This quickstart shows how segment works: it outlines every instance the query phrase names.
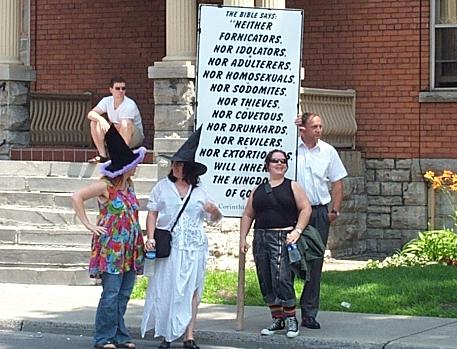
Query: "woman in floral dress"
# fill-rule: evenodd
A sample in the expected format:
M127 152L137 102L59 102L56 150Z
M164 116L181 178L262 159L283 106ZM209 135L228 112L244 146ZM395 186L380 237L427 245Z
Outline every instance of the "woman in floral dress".
M73 194L72 201L76 214L84 226L93 233L89 266L90 277L101 279L103 289L97 310L95 322L94 347L107 349L124 348L136 348L124 323L124 316L137 274L142 274L144 257L143 253L144 243L138 217L138 203L131 178L135 173L137 165L143 160L146 149L140 148L134 152L129 149L115 128L111 127L105 138L111 156L111 160L101 165L102 178ZM97 198L99 207L99 213L96 224L92 224L87 217L84 206L84 202L92 198Z

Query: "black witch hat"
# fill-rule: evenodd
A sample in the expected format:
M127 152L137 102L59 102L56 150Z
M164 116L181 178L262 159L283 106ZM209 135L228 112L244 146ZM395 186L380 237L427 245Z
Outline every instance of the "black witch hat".
M197 176L203 175L207 171L207 167L205 165L195 161L195 156L199 143L202 126L201 126L194 132L189 137L172 157L164 155L162 156L172 161L185 162L194 169Z
M142 162L146 153L146 148L142 147L132 151L126 143L113 124L111 126L105 135L105 140L111 160L103 163L100 169L101 174L110 178L114 178L125 173L134 168L140 163Z

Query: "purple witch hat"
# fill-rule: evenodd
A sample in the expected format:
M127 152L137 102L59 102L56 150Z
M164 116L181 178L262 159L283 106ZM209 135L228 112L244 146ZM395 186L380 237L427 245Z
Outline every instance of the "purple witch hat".
M105 141L109 152L110 160L101 164L100 170L101 174L110 178L114 178L127 172L134 168L140 163L142 162L146 153L146 148L142 147L132 151L123 139L113 124L112 124L105 136Z

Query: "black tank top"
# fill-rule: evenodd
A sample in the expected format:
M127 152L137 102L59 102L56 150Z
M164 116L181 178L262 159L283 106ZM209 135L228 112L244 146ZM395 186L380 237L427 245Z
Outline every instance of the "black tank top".
M273 193L267 193L265 185L268 183L262 183L255 191L253 195L253 208L255 212L255 219L254 228L262 229L275 228L283 228L291 226L294 226L298 218L298 211L291 185L291 180L285 178L283 182L278 186L271 188L276 198L276 201L273 197Z

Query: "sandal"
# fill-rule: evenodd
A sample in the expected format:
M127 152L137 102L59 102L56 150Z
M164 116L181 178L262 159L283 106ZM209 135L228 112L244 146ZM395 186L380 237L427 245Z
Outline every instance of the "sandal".
M126 342L124 343L119 343L117 344L117 348L124 348L135 349L136 347L136 345L132 342Z
M105 157L100 155L96 155L96 156L88 160L88 163L101 163L105 162L109 160L108 157Z
M169 342L164 339L159 345L159 346L157 347L162 349L164 348L167 349L165 348L170 348L171 346L171 342Z
M95 343L94 348L99 349L117 349L116 345L110 342L108 342L104 344L96 344Z
M191 339L192 340L187 340L183 342L183 348L194 349L200 349L200 347L196 344L195 340Z

